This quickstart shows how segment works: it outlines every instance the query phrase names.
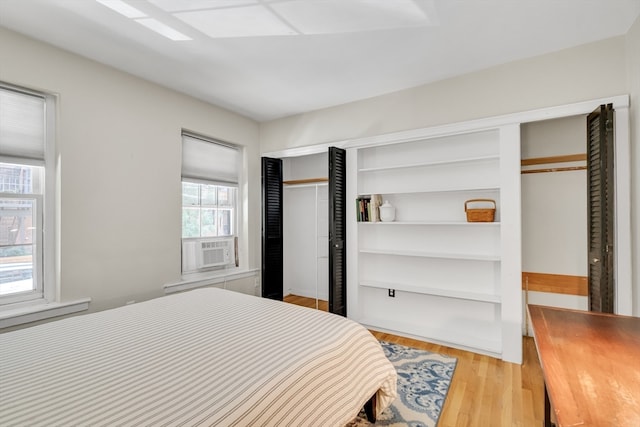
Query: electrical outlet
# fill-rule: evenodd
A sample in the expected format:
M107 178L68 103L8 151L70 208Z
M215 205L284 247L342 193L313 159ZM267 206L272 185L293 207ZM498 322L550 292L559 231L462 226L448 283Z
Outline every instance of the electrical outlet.
M395 297L395 289L388 289L388 296L391 297Z

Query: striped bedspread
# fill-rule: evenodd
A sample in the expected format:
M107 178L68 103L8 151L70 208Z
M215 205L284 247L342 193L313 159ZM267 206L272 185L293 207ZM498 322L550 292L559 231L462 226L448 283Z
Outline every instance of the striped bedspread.
M111 310L74 317L0 335L0 426L322 426L342 426L351 420L374 393L378 394L378 414L391 403L396 393L396 372L373 336L360 325L337 315L219 289L207 288L164 297Z

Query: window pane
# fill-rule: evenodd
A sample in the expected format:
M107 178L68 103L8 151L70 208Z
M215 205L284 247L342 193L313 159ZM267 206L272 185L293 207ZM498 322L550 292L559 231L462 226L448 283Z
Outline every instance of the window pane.
M218 227L220 236L230 236L233 234L232 215L232 210L228 209L219 209L218 212L218 222L219 220Z
M236 188L232 187L218 187L218 206L233 207L235 202L235 196Z
M199 237L234 236L235 205L237 189L233 187L182 182L183 194L183 238Z
M195 237L200 237L200 208L188 208L182 207L182 238Z
M34 181L38 181L38 169L43 169L38 167L0 163L0 193L25 194L34 194Z
M200 185L198 184L190 183L186 182L182 182L182 206L195 206L199 205L199 191Z
M201 237L212 237L218 235L216 225L216 209L204 208L201 211L202 220L202 224Z
M215 206L217 202L216 199L217 199L216 192L217 186L211 185L201 185L201 190L202 194L201 201L201 205L206 206Z
M12 198L0 198L0 295L3 295L34 290L36 287L33 280L33 249L34 241L33 234L35 219L35 201Z

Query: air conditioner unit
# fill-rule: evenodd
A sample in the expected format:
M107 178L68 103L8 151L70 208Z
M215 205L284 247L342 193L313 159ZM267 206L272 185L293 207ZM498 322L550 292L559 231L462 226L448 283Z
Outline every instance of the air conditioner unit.
M183 259L183 271L195 270L212 267L231 265L235 263L235 240L232 236L231 238L222 238L200 239L183 241L183 249L182 253Z

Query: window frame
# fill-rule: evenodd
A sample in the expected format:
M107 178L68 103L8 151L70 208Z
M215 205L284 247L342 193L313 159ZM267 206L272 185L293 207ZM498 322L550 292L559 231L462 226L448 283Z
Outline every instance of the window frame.
M40 244L36 246L36 252L33 263L33 276L37 281L35 290L28 293L0 295L0 309L4 310L33 305L51 303L56 301L57 291L57 282L55 272L56 257L55 244L56 204L55 204L57 169L55 141L56 131L56 99L54 95L28 89L0 81L0 89L40 98L44 101L44 111L43 160L37 160L25 157L0 155L0 162L10 164L30 166L40 166L44 168L42 187L42 191L36 194L22 194L2 193L2 197L6 196L37 200L37 209L36 216L40 229L36 232Z
M236 259L237 263L231 264L227 266L205 267L197 269L185 269L183 253L185 242L193 241L234 239L237 245L236 250L238 256L241 252L239 246L243 229L241 221L242 215L242 169L244 150L242 146L209 137L183 129L181 133L182 154L181 179L180 213L181 223L180 227L181 259L180 264L182 277L188 277L202 273L214 273L232 268L237 269L242 262L241 258ZM230 187L235 189L235 195L231 210L233 211L232 218L232 234L223 236L183 237L183 210L186 206L183 202L183 186L184 182L201 185L211 185L223 187ZM184 151L186 138L227 148L237 152L235 170L236 176L234 181L223 178L214 178L204 177L197 174L191 175L189 173L185 174L185 156ZM209 208L205 205L198 204L197 209ZM216 196L216 209L220 209ZM201 202L200 191L199 189L199 202ZM227 175L224 171L222 175Z

